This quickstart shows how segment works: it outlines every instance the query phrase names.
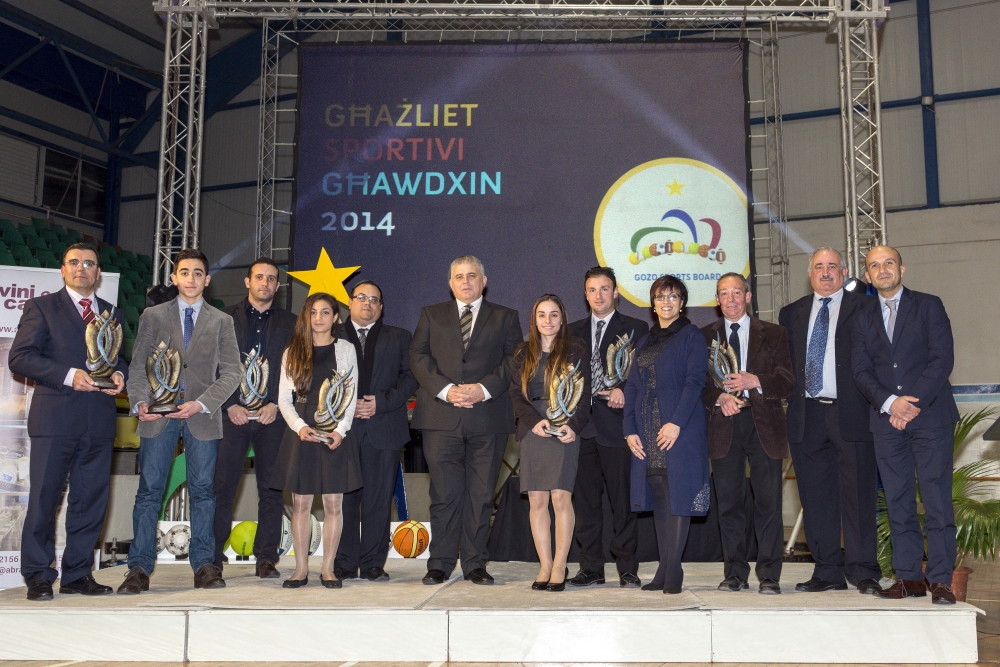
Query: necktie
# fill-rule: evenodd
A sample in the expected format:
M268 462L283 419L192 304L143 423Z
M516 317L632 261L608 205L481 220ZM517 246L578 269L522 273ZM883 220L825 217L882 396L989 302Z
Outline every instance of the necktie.
M602 333L605 322L600 319L596 324L596 330L594 336L591 361L592 377L592 394L596 394L600 391L604 390L604 373L600 353L600 345Z
M191 306L185 309L183 333L185 351L187 351L191 338L194 326L193 317L194 310Z
M886 330L890 343L893 341L894 330L897 314L895 300L886 300L886 305L889 310L888 320L886 326Z
M358 335L360 346L362 358L364 357L365 352L365 348L367 336L367 329L358 329Z
M822 305L817 315L807 350L805 373L805 379L806 389L810 396L815 397L820 393L823 387L823 369L829 333L829 304L832 300L829 296L821 299Z
M472 314L472 305L466 305L462 313L460 320L460 324L462 335L463 345L463 349L467 349L471 335L473 319Z
M80 304L83 308L82 318L87 325L95 318L95 313L91 309L92 300L84 298L79 301Z
M729 338L729 346L733 349L737 363L737 371L742 370L741 349L738 331L740 327L739 323L733 323L730 325L731 331Z

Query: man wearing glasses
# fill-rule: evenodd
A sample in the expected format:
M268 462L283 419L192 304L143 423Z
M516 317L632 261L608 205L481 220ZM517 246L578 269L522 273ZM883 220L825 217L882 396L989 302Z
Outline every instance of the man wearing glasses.
M271 474L285 429L285 422L276 406L282 354L290 338L297 318L290 312L273 304L279 285L278 265L271 258L261 257L253 262L245 279L248 297L223 311L232 316L237 343L244 361L255 349L269 363L269 372L266 405L252 413L241 404L239 388L223 405L223 437L220 441L214 479L216 506L214 522L215 544L215 565L222 571L225 558L223 548L231 532L234 501L243 473L249 448L253 446L255 479L258 493L258 524L253 549L256 562L256 575L261 578L277 578L281 575L276 568L284 507L283 492L272 488Z
M61 272L66 288L27 301L8 358L11 371L36 382L27 427L31 442L29 503L22 534L21 571L27 585L27 600L53 600L53 584L57 576L54 542L56 517L68 476L70 485L66 518L66 544L62 562L60 594L104 595L113 590L96 582L92 575L93 551L103 525L109 494L111 461L116 428L116 409L114 396L124 389L128 365L120 349L113 378L115 389L98 389L85 369L88 356L85 341L86 326L98 315L107 311L119 323L124 321L121 310L95 295L101 272L95 247L83 243L71 245L64 254Z
M364 281L355 285L351 294L349 318L337 334L354 345L358 361L358 398L353 425L347 437L358 438L362 473L363 488L344 495L343 506L344 527L335 563L335 574L341 580L359 577L372 581L388 581L384 568L389 548L389 528L391 501L400 462L400 450L410 439L407 417L407 401L416 390L417 382L410 370L409 357L410 331L384 324L381 318L383 307L380 288L372 281Z

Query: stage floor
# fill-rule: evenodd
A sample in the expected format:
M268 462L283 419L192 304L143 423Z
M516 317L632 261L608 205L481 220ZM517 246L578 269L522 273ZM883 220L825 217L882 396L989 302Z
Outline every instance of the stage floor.
M281 589L281 581L254 578L252 565L227 566L225 590L194 590L191 569L185 564L158 564L149 592L138 596L60 596L48 603L27 602L23 587L0 592L0 627L4 628L0 660L216 661L709 662L976 663L975 607L961 603L952 607L932 605L929 597L892 602L858 594L856 590L815 594L795 593L793 584L811 577L812 564L784 564L781 596L759 595L754 580L748 592L726 593L715 590L722 577L722 564L685 564L685 589L679 596L619 588L616 577L607 584L555 593L530 591L538 565L522 563L491 563L496 586L476 586L456 575L442 586L424 586L420 580L426 570L425 561L389 560L390 582L345 581L343 589L323 589L318 580L319 561L314 559L309 586L294 590ZM124 566L95 573L100 582L117 587L126 572ZM50 643L37 640L56 626L61 641ZM643 582L651 579L656 564L646 563L639 570ZM283 577L291 572L291 563L282 568Z

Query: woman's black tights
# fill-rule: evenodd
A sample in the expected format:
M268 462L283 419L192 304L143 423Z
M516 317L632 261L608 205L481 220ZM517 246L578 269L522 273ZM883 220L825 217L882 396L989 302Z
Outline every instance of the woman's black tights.
M653 515L659 554L659 565L653 580L652 584L667 587L678 587L682 585L683 575L681 561L690 526L690 516L676 516L671 513L667 475L654 475L647 478L652 493L653 503Z

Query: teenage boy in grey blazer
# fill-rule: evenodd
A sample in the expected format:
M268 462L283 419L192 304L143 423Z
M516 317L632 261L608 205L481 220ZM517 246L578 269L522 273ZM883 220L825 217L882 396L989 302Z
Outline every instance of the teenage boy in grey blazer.
M155 567L157 523L166 483L179 437L185 441L188 495L191 509L191 541L189 553L196 588L220 588L225 586L220 570L214 563L214 540L213 527L215 504L213 484L219 439L222 435L222 406L239 385L241 365L232 317L206 303L202 295L210 280L207 257L198 250L186 249L177 254L171 279L178 289L177 298L144 311L138 328L127 390L133 413L138 414L140 422L137 432L141 439L139 458L141 473L133 514L134 535L129 554L129 572L118 590L118 594L137 594L148 589L149 577ZM179 411L165 415L148 413L148 382L145 369L147 355L160 343L168 341L168 345L181 352Z

